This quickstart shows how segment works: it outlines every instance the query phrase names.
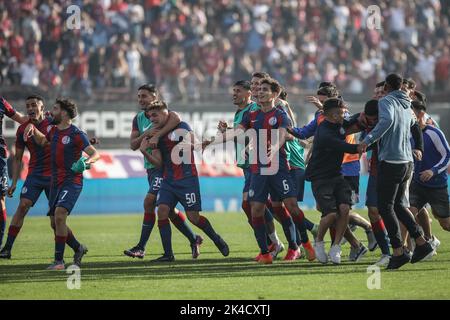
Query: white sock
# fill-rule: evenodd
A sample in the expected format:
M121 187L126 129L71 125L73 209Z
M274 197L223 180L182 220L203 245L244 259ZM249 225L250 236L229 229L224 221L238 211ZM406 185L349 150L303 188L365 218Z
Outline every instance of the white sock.
M275 230L272 234L269 234L269 237L272 242L272 243L279 244L280 242L280 241L276 232Z

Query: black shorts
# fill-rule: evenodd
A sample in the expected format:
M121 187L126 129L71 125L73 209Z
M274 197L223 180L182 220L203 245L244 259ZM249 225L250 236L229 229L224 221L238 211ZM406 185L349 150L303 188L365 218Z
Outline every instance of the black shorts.
M311 182L312 191L318 206L318 207L322 214L324 216L330 213L338 211L338 205L345 204L352 205L352 190L347 180L340 176L330 179L316 180Z
M344 176L344 178L349 184L352 191L352 203L355 204L359 202L359 183L360 177L358 176Z
M409 191L409 199L411 207L417 208L419 210L423 208L426 204L430 204L431 207L435 215L436 215L440 218L446 218L450 217L450 210L448 189L447 187L441 188L429 188L422 185L413 180L411 183Z

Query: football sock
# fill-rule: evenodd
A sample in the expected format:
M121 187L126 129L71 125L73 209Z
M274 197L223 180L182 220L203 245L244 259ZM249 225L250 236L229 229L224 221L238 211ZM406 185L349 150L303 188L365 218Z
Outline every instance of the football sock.
M67 237L63 236L55 236L55 261L62 261L64 256L64 252L65 248L66 240Z
M79 249L80 245L80 244L74 236L72 231L70 230L68 230L68 236L67 234L66 244L76 252Z
M164 255L169 256L173 255L171 239L171 228L170 223L168 219L164 219L162 220L158 220L158 225L164 251Z
M15 240L17 236L20 231L21 227L11 226L10 226L8 230L8 233L7 240L4 247L7 250L11 250L13 246Z
M386 228L385 229L384 221L381 219L376 222L371 222L373 232L379 246L382 252L382 254L390 255L390 243Z
M219 239L219 237L218 235L213 228L210 223L208 219L201 215L200 215L197 223L196 226L202 230L215 244Z
M301 239L302 244L307 243L309 240L305 223L305 218L303 213L300 209L300 211L299 215L292 215L292 218L299 232Z
M267 238L264 217L253 217L252 219L253 229L254 227L257 242L262 254L266 254L270 251L268 251Z
M181 212L177 212L179 213L175 213L175 216L171 221L178 230L188 239L190 243L195 243L196 239L196 235L187 223L186 220L186 216ZM170 219L170 214L169 217Z
M292 217L284 207L274 207L275 214L280 218L284 233L288 242L290 250L291 249L297 249L298 247L296 240L297 240L296 230Z
M6 208L2 208L2 212L0 214L0 247L1 247L3 239L6 226L6 222L7 218Z
M138 245L142 250L144 250L151 233L155 223L156 217L156 215L154 211L150 211L152 212L145 212L142 226L140 239Z
M280 243L280 239L279 239L276 231L272 232L274 233L268 234L269 240L270 238L271 243L277 244Z

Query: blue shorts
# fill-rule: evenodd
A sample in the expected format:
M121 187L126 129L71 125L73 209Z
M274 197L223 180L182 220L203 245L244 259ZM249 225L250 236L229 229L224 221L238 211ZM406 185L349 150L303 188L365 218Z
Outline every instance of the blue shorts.
M23 185L21 192L20 199L27 199L31 201L33 207L41 194L43 190L48 200L50 196L50 191L51 177L48 177L32 175L27 177Z
M60 187L56 186L51 187L49 203L49 209L48 216L54 216L55 211L57 207L64 207L68 212L69 216L82 190L82 185L70 183L71 184L64 184Z
M0 192L2 196L5 195L8 189L8 176L7 159L2 157L0 157Z
M378 207L377 194L377 176L374 176L370 175L368 181L368 183L366 193L366 201L365 205L368 207Z
M268 175L252 174L249 192L249 201L254 201L264 203L268 200L269 193L272 201L279 202L287 198L293 197L297 197L297 192L295 184L290 176L289 172L278 171L277 175Z
M149 188L148 193L152 194L156 196L158 193L160 189L162 180L163 180L162 175L162 171L163 170L154 168L152 169L147 169L147 179L148 177Z
M174 209L179 202L184 207L185 211L201 211L201 199L199 182L198 177L190 177L184 179L171 181L167 179L162 181L161 187L157 196L157 206L163 204L167 205L170 209Z
M245 180L243 191L243 193L248 193L248 192L250 188L251 177L252 173L251 174L250 168L245 168L247 169L243 169L244 176Z
M303 201L304 197L305 174L305 170L300 168L295 168L297 169L291 169L290 172L291 177L295 184L297 192L297 201Z

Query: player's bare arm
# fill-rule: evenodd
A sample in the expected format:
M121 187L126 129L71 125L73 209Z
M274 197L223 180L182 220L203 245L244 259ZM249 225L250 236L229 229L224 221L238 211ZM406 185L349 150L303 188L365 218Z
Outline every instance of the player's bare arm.
M91 145L90 145L83 150L89 157L85 162L87 164L92 164L99 160L100 156L100 155L96 149Z
M29 117L27 115L23 115L23 114L17 111L16 112L11 118L13 120L19 123L20 124L22 124L29 120Z
M158 149L154 149L150 152L148 151L150 147L150 144L149 139L143 139L142 141L139 149L146 159L156 167L161 168L163 164L162 159L161 153Z
M28 138L34 137L35 142L39 145L41 146L45 146L49 144L49 143L44 134L39 131L32 123L28 124L24 131L24 141L27 141Z
M8 189L7 193L8 197L12 197L15 191L20 172L21 167L22 165L22 161L24 150L25 149L20 148L16 148L16 151L13 159L12 166L12 181L11 185Z

